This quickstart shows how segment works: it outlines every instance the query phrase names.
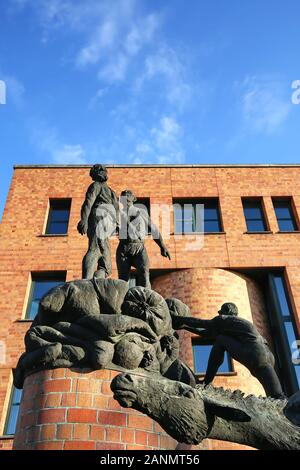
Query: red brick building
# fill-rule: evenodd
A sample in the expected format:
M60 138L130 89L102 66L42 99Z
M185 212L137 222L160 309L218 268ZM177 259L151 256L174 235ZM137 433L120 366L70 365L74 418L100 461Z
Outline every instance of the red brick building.
M166 297L178 297L189 305L193 315L211 319L224 301L232 301L238 305L241 316L251 320L268 340L276 356L278 373L286 393L290 394L300 387L300 367L297 363L295 340L299 338L300 326L300 191L300 166L286 165L234 166L210 165L110 165L109 170L109 184L119 195L122 189L132 189L141 201L150 207L151 216L156 220L156 204L171 208L169 234L164 229L164 238L172 257L171 261L161 257L159 249L149 236L146 242L151 263L152 287ZM12 371L23 349L23 338L36 311L38 300L48 288L60 282L81 278L81 260L87 248L87 239L78 234L76 228L86 189L90 182L88 166L16 166L0 228L0 341L0 428L0 448L12 448L19 398L12 386ZM80 441L83 448L142 448L143 444L156 447L158 437L165 440L159 447L168 448L167 438L154 429L140 429L137 423L140 417L127 417L126 430L113 424L106 430L100 423L95 432L107 444L95 447L87 422L83 428L71 423L66 428L60 427L60 416L53 417L61 405L63 390L59 390L42 405L53 419L39 433L39 448L80 448ZM239 388L248 393L263 393L262 387L244 367L227 357L214 384L234 389ZM182 358L199 374L203 373L210 346L185 332L181 334L182 344ZM197 223L198 208L204 206L204 235L199 237ZM108 396L96 399L110 411L115 406ZM231 444L209 442L205 445L209 448L233 448ZM113 259L118 241L114 237L111 242ZM82 403L88 400L88 390L82 389ZM47 442L54 433L60 445ZM112 277L118 277L114 263ZM70 387L68 400L72 400Z

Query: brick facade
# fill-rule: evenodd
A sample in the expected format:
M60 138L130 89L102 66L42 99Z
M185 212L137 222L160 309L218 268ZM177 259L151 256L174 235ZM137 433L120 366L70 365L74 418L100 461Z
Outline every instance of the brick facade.
M299 166L255 166L251 167L193 166L188 167L144 166L109 167L109 185L119 194L125 188L132 189L138 197L149 197L151 204L172 204L172 197L219 197L223 233L205 235L203 248L199 251L191 250L185 240L173 236L174 227L171 222L171 238L165 241L172 258L171 262L160 256L159 248L149 237L146 241L152 269L155 274L153 287L167 297L174 295L188 303L194 315L212 317L222 302L226 300L236 301L245 317L253 320L259 329L272 341L266 318L262 291L250 276L241 274L242 270L265 268L283 268L297 326L300 333L300 233L279 233L271 197L292 197L297 221L300 211ZM0 339L5 341L6 353L5 363L0 365L0 407L2 432L5 420L11 384L11 372L23 350L23 337L30 324L24 318L32 272L66 271L68 280L81 278L81 261L87 246L87 239L78 234L76 228L84 195L90 182L88 167L19 167L15 169L0 228ZM49 198L72 198L68 236L59 237L42 235L48 211ZM269 233L253 234L247 233L241 197L262 197ZM252 393L262 392L259 385L242 366L235 364L236 375L217 377L216 384L232 388L238 387ZM182 333L182 355L191 366L191 337L186 333ZM13 442L9 439L0 439L0 448L9 448ZM118 239L112 239L111 243L113 259ZM115 263L112 277L117 278ZM223 444L217 443L217 448L223 448Z
M113 398L110 388L111 380L119 373L108 370L84 373L62 369L51 371L42 371L27 378L24 385L24 395L20 409L19 418L14 444L14 450L43 450L47 449L58 450L107 450L111 449L120 450L139 450L172 449L177 448L177 442L169 436L151 419L135 410L122 408Z

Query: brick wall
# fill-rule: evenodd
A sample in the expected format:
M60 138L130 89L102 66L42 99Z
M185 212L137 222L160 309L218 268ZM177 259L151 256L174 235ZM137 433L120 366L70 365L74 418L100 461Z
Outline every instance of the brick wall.
M138 450L175 449L178 443L165 433L160 426L148 417L132 409L123 409L113 397L110 387L111 380L119 373L108 370L85 373L71 371L67 369L58 369L53 371L43 371L30 376L25 380L24 391L14 443L14 450L81 450Z

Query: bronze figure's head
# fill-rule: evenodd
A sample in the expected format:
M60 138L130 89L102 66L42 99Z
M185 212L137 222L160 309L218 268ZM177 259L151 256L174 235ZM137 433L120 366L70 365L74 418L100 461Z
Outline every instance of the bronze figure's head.
M237 306L233 303L229 302L225 303L224 303L221 308L218 312L221 315L229 315L238 316L238 310Z
M94 164L90 171L90 175L91 177L94 181L103 182L107 181L108 177L107 172L107 170L105 166L100 164Z
M134 194L131 190L123 190L121 193L121 197L124 198L126 197L127 202L127 206L128 205L134 204L137 200L136 196Z

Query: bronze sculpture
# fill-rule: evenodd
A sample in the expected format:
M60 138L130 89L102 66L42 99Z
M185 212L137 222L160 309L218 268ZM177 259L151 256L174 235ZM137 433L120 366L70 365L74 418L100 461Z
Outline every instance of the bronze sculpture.
M130 276L130 271L132 266L136 267L137 277L137 285L145 287L151 287L149 272L149 260L144 241L146 235L150 230L154 240L160 248L162 256L171 259L170 255L164 243L161 235L158 229L151 220L146 210L142 208L135 206L136 198L132 191L128 190L124 190L121 194L121 198L125 206L120 213L120 223L119 244L117 250L116 256L119 279L128 281Z
M231 357L241 363L250 370L251 374L258 379L264 388L266 395L276 398L281 398L284 396L281 385L274 368L275 361L266 341L259 333L253 324L245 319L238 317L238 309L235 304L228 302L222 305L219 315L210 320L206 320L190 317L173 317L173 326L176 330L184 328L203 337L212 339L213 344L204 381L205 386L212 382L219 368L223 362L225 350L229 353Z
M22 354L14 371L14 383L17 388L22 388L26 376L40 370L67 367L87 368L93 370L108 368L114 368L118 370L133 370L137 369L165 376L195 386L196 382L193 372L179 359L179 343L177 334L172 327L171 312L167 303L163 297L151 289L140 287L129 288L128 283L121 280L101 279L95 277L91 280L70 281L52 289L41 300L38 313L30 328L25 335L25 343L26 351Z
M112 381L111 386L115 399L124 407L130 407L144 413L159 423L166 432L179 442L196 445L208 438L238 443L262 450L300 450L300 391L288 399L275 399L268 397L246 396L239 390L232 391L208 386L198 385L194 388L181 382L167 379L163 377L138 375L132 372L119 375Z
M90 173L93 183L89 186L81 211L81 218L77 227L79 234L88 236L89 243L88 250L83 259L82 266L82 279L92 279L97 270L97 278L105 278L109 276L112 270L109 237L118 225L119 213L119 206L117 197L115 193L107 184L107 170L104 165L96 164L91 168Z

